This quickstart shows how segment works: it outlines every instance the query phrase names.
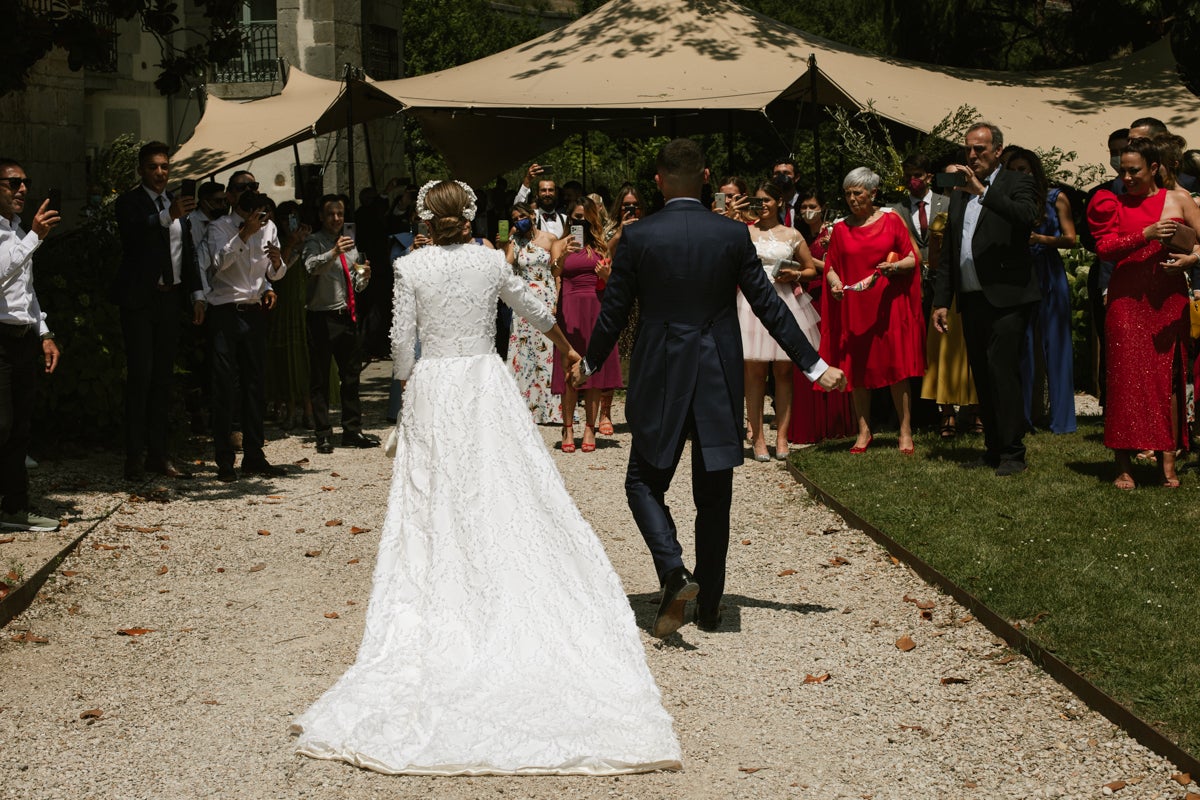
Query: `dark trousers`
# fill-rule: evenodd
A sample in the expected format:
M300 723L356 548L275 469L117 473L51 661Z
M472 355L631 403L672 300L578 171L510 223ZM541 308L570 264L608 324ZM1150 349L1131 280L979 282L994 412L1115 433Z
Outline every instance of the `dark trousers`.
M29 509L28 480L25 460L31 438L31 423L36 401L37 383L45 364L36 328L24 328L0 324L0 499L0 511L11 513Z
M127 362L125 409L125 443L126 459L130 466L140 468L143 455L153 464L159 464L168 458L168 419L173 371L179 337L181 309L178 303L178 288L157 294L149 306L138 309L121 308L121 323Z
M315 433L319 436L329 436L332 431L329 415L329 383L331 360L336 361L340 378L341 408L341 422L344 433L361 432L361 406L359 394L362 343L358 330L346 311L308 311L307 316L307 328L310 374L310 393Z
M990 304L981 292L959 294L961 316L968 358L979 398L980 417L984 425L985 459L994 464L1004 461L1025 462L1023 438L1026 429L1023 394L1020 373L1020 356L1026 330L1036 304L1025 304L1008 308L998 308Z
M243 463L263 462L265 393L264 384L268 325L266 313L259 307L239 309L235 303L209 306L208 318L211 352L210 368L212 377L212 424L216 464L220 468L232 468L236 456L231 441L235 417L240 419L243 442Z
M669 571L683 565L682 550L670 509L665 503L665 494L673 477L688 436L693 435L691 458L693 498L696 508L694 577L700 586L699 606L708 612L715 612L724 591L732 493L732 469L706 471L694 434L695 422L690 410L671 465L662 469L654 467L639 454L636 447L631 448L626 480L627 500L636 523L652 555L660 584Z

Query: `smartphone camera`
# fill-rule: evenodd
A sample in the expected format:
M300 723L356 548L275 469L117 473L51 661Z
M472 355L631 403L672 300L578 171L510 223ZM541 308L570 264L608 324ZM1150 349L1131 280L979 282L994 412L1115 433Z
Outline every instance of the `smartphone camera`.
M630 218L635 216L638 210L638 206L635 204L624 204L622 207L622 218Z
M748 199L748 210L752 213L757 214L761 212L764 206L764 202L762 198L756 197L752 197Z
M958 172L950 172L948 173L937 173L934 177L934 186L940 188L949 188L965 186L967 182L967 177L964 173Z

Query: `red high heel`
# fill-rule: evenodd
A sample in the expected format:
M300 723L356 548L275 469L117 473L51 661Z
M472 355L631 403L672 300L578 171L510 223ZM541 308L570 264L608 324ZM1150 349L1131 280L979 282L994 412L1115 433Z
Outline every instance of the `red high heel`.
M860 454L865 453L867 449L873 441L873 434L871 434L868 439L866 444L860 447L856 446L852 446L849 452L853 454Z
M590 443L586 441L587 431L594 426L585 425L585 432L584 436L585 440L581 444L581 452L588 453L595 451L596 446L594 439L595 434L593 430L593 442Z
M561 452L566 453L574 453L576 449L576 446L574 442L572 429L564 426L563 431L563 440L561 444Z

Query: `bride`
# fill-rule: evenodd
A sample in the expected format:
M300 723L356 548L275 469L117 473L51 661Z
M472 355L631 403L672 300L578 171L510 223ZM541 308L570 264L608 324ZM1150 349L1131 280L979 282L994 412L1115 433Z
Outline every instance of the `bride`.
M511 271L500 252L466 244L476 209L474 193L464 183L444 181L424 185L416 202L419 216L430 223L434 244L397 261L392 345L395 377L407 381L389 499L364 634L355 664L293 724L299 754L338 760L392 775L570 774L607 775L680 768L680 749L654 681L623 588L595 534L576 508L518 392L513 376L494 351L497 295L546 334L572 362L580 360L548 310ZM414 345L419 335L423 355L414 367Z

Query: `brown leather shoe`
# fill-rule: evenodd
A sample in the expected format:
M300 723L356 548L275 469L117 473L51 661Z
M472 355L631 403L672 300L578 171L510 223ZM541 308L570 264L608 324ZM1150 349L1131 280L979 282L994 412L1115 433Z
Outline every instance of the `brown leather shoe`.
M179 469L169 458L162 461L148 466L148 470L152 472L173 479L189 479L193 477L192 473Z

